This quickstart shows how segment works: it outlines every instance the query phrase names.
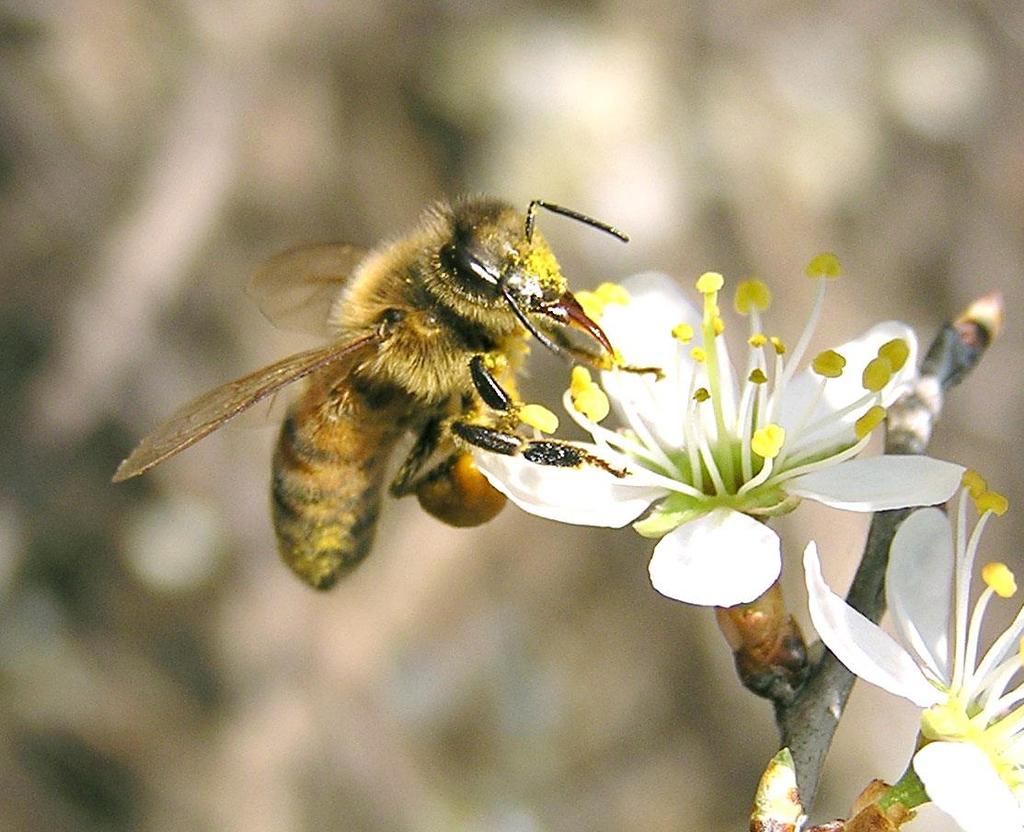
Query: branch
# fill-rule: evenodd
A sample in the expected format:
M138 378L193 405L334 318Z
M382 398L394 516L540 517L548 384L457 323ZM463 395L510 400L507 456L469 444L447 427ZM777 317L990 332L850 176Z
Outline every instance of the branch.
M943 404L944 393L962 380L975 367L1001 327L1003 302L997 293L975 301L959 319L944 326L924 357L916 385L890 408L887 418L886 454L922 454L926 448ZM821 658L811 670L806 683L791 702L776 704L776 716L783 747L789 747L793 755L802 803L808 808L812 805L819 782L823 763L856 678L828 651L824 650ZM876 513L873 519L862 560L849 590L847 601L876 624L885 612L884 581L890 545L897 528L911 510L903 509Z

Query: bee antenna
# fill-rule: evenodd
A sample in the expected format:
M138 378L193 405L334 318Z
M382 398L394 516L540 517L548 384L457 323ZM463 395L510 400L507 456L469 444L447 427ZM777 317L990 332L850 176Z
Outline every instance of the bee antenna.
M624 242L628 242L629 238L627 234L611 225L603 222L580 212L542 200L532 200L526 213L525 228L525 235L527 242L532 242L533 229L535 222L536 209L539 207L584 223L607 233Z

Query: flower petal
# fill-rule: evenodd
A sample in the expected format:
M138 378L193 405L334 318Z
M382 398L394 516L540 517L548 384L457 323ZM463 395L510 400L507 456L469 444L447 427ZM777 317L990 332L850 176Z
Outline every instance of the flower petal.
M580 443L578 446L618 467L629 470L627 477L619 478L596 466L586 465L580 468L565 468L546 466L531 462L519 455L509 456L479 451L475 454L476 464L492 485L525 511L549 519L572 524L605 527L622 527L638 517L654 501L667 495L667 490L653 483L644 470L633 465L625 458L597 446Z
M621 418L631 411L645 421L661 445L668 447L680 447L684 439L681 415L686 409L686 398L694 366L685 347L670 335L674 326L686 322L699 332L701 315L686 299L680 286L666 275L649 271L622 282L631 297L628 305L608 304L599 322L613 345L630 365L659 367L666 376L659 381L652 375L639 375L615 370L601 373L601 382Z
M766 591L779 576L781 569L780 541L776 533L759 521L731 509L719 508L693 521L686 523L664 537L655 548L649 568L652 585L661 593L671 598L693 604L724 607L752 601Z
M956 464L921 456L884 455L876 457L854 459L798 476L783 484L785 491L792 495L816 500L831 507L854 511L875 511L936 504L947 501L959 486L964 468Z
M975 745L965 742L939 742L928 743L915 755L913 765L929 796L936 806L951 817L966 832L1019 832L1024 826L1024 812L1007 784L1000 777L985 753Z
M870 621L830 590L823 578L815 544L811 542L804 551L804 566L811 619L822 641L849 670L867 681L901 697L907 698L922 708L931 706L943 700L943 695L928 682L910 654L878 626Z
M887 603L898 631L905 643L930 666L936 677L945 681L949 681L949 631L953 589L953 554L951 525L944 512L930 507L915 512L900 525L893 539L885 582Z
M612 343L630 364L665 367L676 360L678 343L670 333L677 324L688 323L699 333L701 317L699 312L687 299L680 285L668 275L655 272L646 272L629 278L621 283L629 294L629 302L625 304L607 304L600 319L600 325Z
M854 424L868 406L828 423L809 433L794 433L802 425L808 426L841 410L861 398L865 393L862 383L862 374L867 364L876 357L879 347L896 338L904 339L909 347L909 354L902 368L896 373L882 392L882 407L888 407L917 375L917 339L912 329L902 322L889 321L878 324L859 337L835 348L847 361L842 376L827 381L820 399L816 401L822 386L822 378L809 367L794 376L786 387L780 405L780 423L791 436L791 453L801 446L820 443L827 438L834 438L836 446L849 445L855 443ZM813 403L813 410L809 418L805 415Z

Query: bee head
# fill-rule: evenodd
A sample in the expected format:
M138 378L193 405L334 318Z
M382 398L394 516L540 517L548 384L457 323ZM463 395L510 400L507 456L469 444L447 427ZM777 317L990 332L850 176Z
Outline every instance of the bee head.
M577 212L537 200L531 202L525 217L506 204L488 201L465 202L453 211L451 234L448 242L439 251L440 268L448 275L457 294L483 310L511 311L523 326L545 346L557 353L562 349L540 330L533 319L537 314L584 331L610 353L614 351L600 327L586 315L570 291L554 254L543 237L534 227L536 208L543 207L589 224L627 242L626 235L614 228Z

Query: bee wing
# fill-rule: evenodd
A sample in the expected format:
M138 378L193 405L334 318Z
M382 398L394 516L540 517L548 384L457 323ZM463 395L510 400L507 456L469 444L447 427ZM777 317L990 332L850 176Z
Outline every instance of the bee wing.
M336 343L296 354L205 393L183 406L153 432L143 439L118 468L113 477L116 483L140 474L193 444L238 414L287 385L335 362L376 345L380 335L374 333L351 341Z
M322 336L329 334L328 320L332 305L340 288L367 254L366 249L344 244L322 244L295 248L274 256L255 272L249 282L247 293L256 300L263 315L278 328Z

